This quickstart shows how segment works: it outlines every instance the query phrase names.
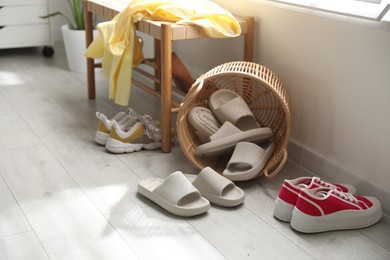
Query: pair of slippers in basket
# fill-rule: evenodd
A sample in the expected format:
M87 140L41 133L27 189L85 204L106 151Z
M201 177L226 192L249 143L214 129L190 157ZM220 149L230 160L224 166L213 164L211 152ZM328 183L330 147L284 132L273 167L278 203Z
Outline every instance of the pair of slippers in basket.
M204 157L210 157L223 155L233 151L232 155L222 176L234 181L242 181L251 179L259 175L265 165L271 157L275 149L274 143L270 139L273 135L272 129L268 127L260 127L257 121L245 100L237 92L227 89L221 89L214 92L209 98L208 102L210 109L198 106L192 108L188 114L188 118L202 144L196 147L196 155Z
M243 190L238 187L231 181L222 176L209 167L205 167L198 175L184 174L177 170L164 179L158 178L152 178L141 180L138 184L138 192L142 195L154 202L169 212L177 216L188 217L199 215L207 212L210 207L210 203L224 207L232 207L240 205L244 201L245 197Z

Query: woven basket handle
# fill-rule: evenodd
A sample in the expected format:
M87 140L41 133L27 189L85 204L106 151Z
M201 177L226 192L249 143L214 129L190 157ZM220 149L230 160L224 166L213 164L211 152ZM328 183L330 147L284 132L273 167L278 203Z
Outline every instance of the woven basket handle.
M285 147L283 150L283 156L281 160L280 159L279 164L275 170L271 173L270 174L266 168L264 171L264 176L269 179L274 177L280 172L287 161L288 155L287 150Z

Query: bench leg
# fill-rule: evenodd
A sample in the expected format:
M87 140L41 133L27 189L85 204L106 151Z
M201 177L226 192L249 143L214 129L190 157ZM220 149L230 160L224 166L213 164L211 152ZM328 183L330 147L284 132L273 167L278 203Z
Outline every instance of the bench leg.
M90 58L87 58L87 79L88 95L89 99L95 99L95 70L94 59ZM88 48L91 43L92 43L93 39L93 17L92 13L88 11L88 1L85 1L84 4L85 27L86 41L86 47Z
M247 33L245 34L244 55L244 60L246 61L253 62L254 56L254 17L248 17L246 18L247 22Z
M170 24L162 24L161 47L161 111L161 116L162 138L162 152L171 152L171 123L172 117L171 113L172 95L172 55L171 57L172 49L172 33Z

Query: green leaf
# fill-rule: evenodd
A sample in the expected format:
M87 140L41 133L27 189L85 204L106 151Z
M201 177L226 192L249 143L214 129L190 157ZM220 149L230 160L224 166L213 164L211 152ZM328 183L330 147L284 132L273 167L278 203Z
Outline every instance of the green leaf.
M74 15L76 26L78 29L83 30L84 28L84 19L82 9L82 3L78 0L73 0Z
M39 16L40 18L45 19L59 15L65 16L60 12L54 12L52 13L51 13L47 15L43 16Z
M53 17L58 15L64 17L68 23L70 28L77 30L83 30L85 29L84 18L84 1L82 0L66 0L72 12L73 20L72 18L73 22L61 12L54 12L44 16L40 16L40 18L45 19ZM95 25L96 21L94 21Z
M65 17L65 19L72 28L73 26L72 22L62 13L60 12L55 12L51 13L47 15L43 16L38 16L43 19L47 19L51 17L60 16L62 16L64 19Z

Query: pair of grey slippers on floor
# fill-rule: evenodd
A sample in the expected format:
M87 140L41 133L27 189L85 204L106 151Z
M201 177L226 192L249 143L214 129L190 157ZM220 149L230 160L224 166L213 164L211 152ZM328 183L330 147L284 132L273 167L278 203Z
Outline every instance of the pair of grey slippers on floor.
M222 176L209 167L205 167L198 175L188 174L184 174L177 170L164 179L160 178L152 178L141 180L138 184L138 192L142 195L154 202L172 214L183 217L189 217L199 215L208 211L210 207L210 203L223 207L234 207L239 205L244 202L245 196L243 190L238 187L231 181Z
M237 93L228 89L221 89L214 92L210 97L208 102L210 109L198 106L192 108L188 114L188 118L202 144L196 148L196 152L197 156L206 157L211 157L223 155L233 152L225 170L222 172L223 176L233 181L245 181L257 177L271 157L275 149L275 145L271 140L273 133L272 129L268 127L261 127L244 99Z

